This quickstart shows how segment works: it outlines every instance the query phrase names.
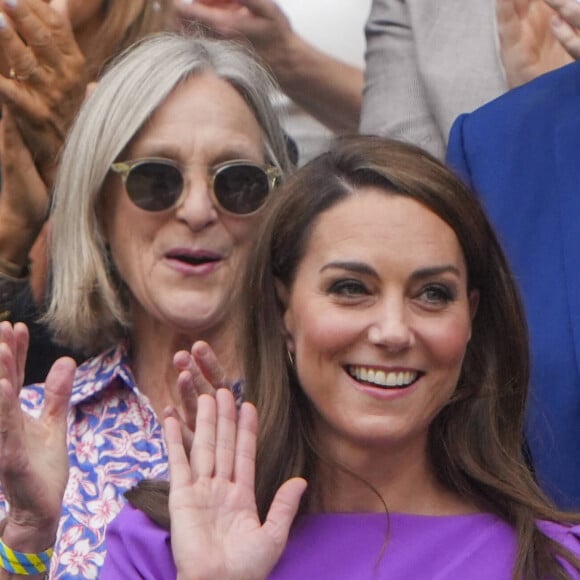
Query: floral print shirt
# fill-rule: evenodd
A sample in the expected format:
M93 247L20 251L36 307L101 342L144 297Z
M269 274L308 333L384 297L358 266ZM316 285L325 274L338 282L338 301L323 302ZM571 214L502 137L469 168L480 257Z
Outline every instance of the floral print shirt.
M105 529L126 503L122 494L144 478L166 478L168 472L166 448L162 433L162 427L146 397L140 393L128 364L127 346L121 344L87 361L77 369L68 417L70 474L64 498L61 521L51 564L50 579L76 578L89 579L97 578L105 557ZM21 390L22 406L35 416L40 412L44 393L42 385L32 385ZM0 491L0 512L6 512L4 498Z

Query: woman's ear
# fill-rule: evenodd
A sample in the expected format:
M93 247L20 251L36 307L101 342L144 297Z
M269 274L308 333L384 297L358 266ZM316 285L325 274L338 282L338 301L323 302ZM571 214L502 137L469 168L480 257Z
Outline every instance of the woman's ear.
M479 290L475 289L472 289L469 294L469 298L470 312L471 320L473 321L477 312L480 296Z
M290 294L288 288L284 285L280 279L276 278L275 281L276 292L282 308L282 317L283 325L282 332L285 338L287 348L289 353L293 354L295 350L293 335L294 326L295 322L292 308L289 303L290 301Z

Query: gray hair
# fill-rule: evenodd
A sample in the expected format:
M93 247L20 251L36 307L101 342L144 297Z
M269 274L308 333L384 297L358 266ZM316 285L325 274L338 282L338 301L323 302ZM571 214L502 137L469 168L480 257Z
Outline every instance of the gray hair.
M171 33L164 33L147 38L122 54L103 76L93 93L83 105L65 144L55 186L51 218L51 257L52 291L46 317L60 342L90 354L113 344L126 334L130 324L129 305L109 255L98 216L110 167L155 111L178 85L191 76L208 70L231 84L243 97L255 115L263 132L265 153L269 161L286 172L290 169L285 137L271 102L276 86L270 76L248 51L237 44L230 42Z

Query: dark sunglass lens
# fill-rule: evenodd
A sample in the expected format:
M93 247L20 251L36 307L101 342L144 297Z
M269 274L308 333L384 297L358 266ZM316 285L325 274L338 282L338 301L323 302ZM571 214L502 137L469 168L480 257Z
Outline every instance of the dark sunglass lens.
M130 198L139 208L149 211L160 211L168 209L174 205L183 190L183 179L180 171L175 167L161 163L149 162L137 166L130 171L126 181L126 188Z
M216 197L222 207L227 211L241 215L254 212L262 206L269 192L268 176L261 168L250 165L233 165L222 168L216 175L214 181L214 189Z

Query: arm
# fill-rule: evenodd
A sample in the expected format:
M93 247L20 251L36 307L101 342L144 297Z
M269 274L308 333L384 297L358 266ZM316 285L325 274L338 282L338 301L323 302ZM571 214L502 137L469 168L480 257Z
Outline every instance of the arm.
M556 15L552 20L552 27L554 35L571 57L577 60L580 60L580 3L575 0L544 0L555 10Z
M445 148L444 138L437 126L429 108L427 97L419 71L414 35L406 0L374 0L366 31L367 46L364 96L361 115L361 132L380 135L412 142L426 149L438 157L443 157Z
M28 256L43 226L48 212L49 198L47 188L38 173L31 154L25 146L12 109L4 105L2 123L0 127L0 141L2 148L2 191L0 195L0 272L1 284L12 283L14 291L24 288L26 284Z
M555 12L542 0L496 0L496 10L498 30L500 42L501 56L509 86L513 87L526 83L540 75L570 63L572 59L554 35L552 23ZM560 4L564 4L564 0L552 0Z
M8 322L0 323L0 435L0 480L4 496L9 508L2 534L3 541L12 549L20 552L35 553L43 551L54 544L60 516L62 501L68 476L68 459L66 443L66 417L75 368L74 360L60 358L53 366L45 383L45 399L39 418L33 418L20 409L19 392L22 384L28 339L28 334L25 326L19 323L13 328ZM0 578L12 577L5 571L0 571Z
M355 131L358 125L362 96L363 74L360 69L340 61L318 50L295 33L285 15L273 0L241 0L237 3L218 5L212 2L200 0L191 4L181 1L175 4L182 18L193 18L228 38L246 38L258 54L272 70L283 90L290 98L325 125L336 131Z

